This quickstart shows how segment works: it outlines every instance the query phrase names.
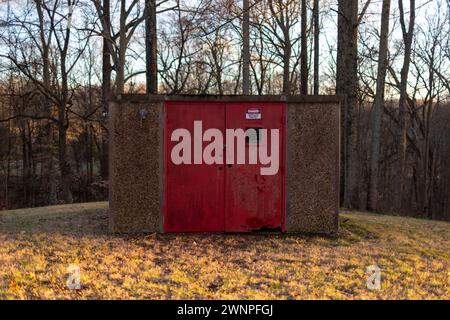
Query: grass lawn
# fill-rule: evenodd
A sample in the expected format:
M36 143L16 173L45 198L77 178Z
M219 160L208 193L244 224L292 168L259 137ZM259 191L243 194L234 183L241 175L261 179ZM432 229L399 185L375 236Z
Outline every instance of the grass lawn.
M312 236L261 234L166 235L124 236L107 234L107 203L91 203L0 212L0 299L181 299L217 299L381 299L449 299L450 259L450 223L362 213L341 213L339 238ZM369 264L381 267L381 290L369 290L366 286L366 268ZM68 264L77 264L81 269L81 290L69 290L66 286Z

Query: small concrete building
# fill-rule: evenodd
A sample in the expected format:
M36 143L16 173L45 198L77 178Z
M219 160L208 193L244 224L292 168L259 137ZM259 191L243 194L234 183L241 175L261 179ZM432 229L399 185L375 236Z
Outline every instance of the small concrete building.
M340 98L336 96L176 96L151 95L121 95L109 105L110 147L110 228L112 232L124 233L177 232L241 232L271 230L270 231L333 234L338 232L340 156Z

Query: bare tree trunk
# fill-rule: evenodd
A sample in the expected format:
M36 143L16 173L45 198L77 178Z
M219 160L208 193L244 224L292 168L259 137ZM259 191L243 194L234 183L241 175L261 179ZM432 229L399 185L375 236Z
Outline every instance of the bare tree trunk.
M428 207L428 211L427 215L429 219L434 219L434 208L436 207L433 202L434 193L435 177L437 176L436 167L436 159L437 155L436 148L433 148L432 152L431 153L430 176L429 186L428 190L427 199L429 205Z
M73 203L73 198L71 187L73 182L72 175L72 171L68 160L67 147L67 131L69 127L69 118L67 114L67 109L69 102L69 89L68 82L69 72L66 65L70 39L72 13L74 3L69 1L69 13L67 17L68 22L65 31L64 41L62 46L58 46L59 50L60 60L61 91L58 108L58 138L59 136L58 145L59 167L61 176L60 178L62 193L65 203ZM56 25L52 25L52 28L56 28Z
M424 176L422 196L423 196L423 209L426 214L428 218L432 219L432 215L430 215L430 208L431 204L429 201L429 194L431 186L430 183L430 151L431 129L431 122L433 106L433 99L435 86L434 77L434 71L430 67L428 81L430 96L428 103L428 108L424 105L424 122L425 127L424 140L425 138L423 156L424 154L423 164L423 168ZM435 51L435 46L433 46L430 51L430 65L433 66L434 65Z
M406 118L407 96L407 83L411 58L412 44L415 20L415 0L410 0L410 10L408 31L406 28L404 16L403 0L399 0L398 3L400 13L400 23L402 31L404 44L405 44L403 65L401 71L400 87L399 110L399 126L397 138L397 142L399 153L399 158L397 172L399 175L396 180L394 203L395 210L399 212L402 211L403 204L402 202L405 186L405 179L406 171L405 173L406 153L407 142L406 135Z
M4 183L5 183L4 188L4 200L3 207L6 209L10 208L9 207L9 182L11 170L11 152L12 148L11 129L11 121L8 121L8 126L7 130L8 134L8 138L7 159L7 164L6 175Z
M59 133L58 152L59 158L59 162L61 178L61 186L63 198L65 203L73 203L73 198L71 190L72 180L72 172L69 163L67 159L67 131L65 123L61 123L58 127ZM66 108L62 104L59 109Z
M382 107L384 103L385 80L386 76L387 64L388 39L389 29L390 0L383 0L381 22L381 26L379 50L378 62L377 79L376 91L374 104L372 112L372 137L371 146L370 169L368 199L368 210L378 210L378 187L379 169L380 147L381 123Z
M280 6L279 11L280 9L279 17L275 11L273 4L273 0L269 0L268 4L272 15L275 17L277 24L282 31L283 35L282 47L283 45L283 91L282 89L284 95L291 95L290 72L290 63L292 51L292 45L290 39L290 35L289 30L290 26L289 22L285 16L284 9ZM270 91L270 82L269 85L269 93Z
M347 173L346 206L350 208L359 207L359 182L359 167L357 137L357 131L358 121L357 116L359 108L359 102L358 93L359 89L358 76L358 49L357 45L358 41L358 29L356 20L357 16L357 3L353 6L351 22L352 20L351 28L353 33L350 44L347 67L349 68L348 73L348 89L349 91L347 99L347 121L347 133L348 137L347 144L348 152Z
M108 103L110 98L111 92L111 75L112 71L111 62L111 54L108 43L109 40L105 37L103 37L103 50L102 73L102 102L104 115L108 113ZM108 139L107 134L101 134L101 146L99 151L100 169L100 174L103 180L107 180L109 175L108 146ZM103 9L105 25L110 27L110 0L103 0ZM104 122L108 121L105 117ZM103 33L107 34L106 32Z
M290 41L285 39L289 39L289 35L285 35L284 55L283 58L283 94L288 95L290 95L291 91L290 78L290 64L291 52L292 50Z
M243 20L242 29L243 45L242 60L243 58L242 72L243 80L242 78L243 90L243 95L250 95L250 48L249 29L250 25L249 18L249 0L243 0Z
M85 153L86 175L85 184L83 192L84 193L84 197L83 201L90 201L89 192L90 186L93 181L93 142L93 138L92 129L90 125L89 121L84 121L85 141ZM92 76L92 72L93 66L91 60L89 60L88 83L88 93L87 91L88 98L88 102L86 106L85 113L90 114L93 108L93 95ZM91 55L91 51L89 54Z
M157 23L156 4L156 0L146 0L145 5L145 17L146 39L146 87L147 93L157 94L158 90L158 82L157 59Z
M306 0L302 0L301 3L301 84L300 88L301 90L301 94L306 95L308 94L308 63L307 40L307 13Z
M103 111L106 112L108 111L108 101L110 97L111 83L111 74L112 70L111 63L111 54L109 49L107 37L103 37L103 47L102 51L103 55L102 64L102 97ZM110 0L103 0L103 10L105 22L106 25L110 26Z
M336 90L338 94L345 96L341 111L342 126L341 157L341 189L342 203L345 207L352 208L359 206L359 201L358 178L359 174L357 140L357 123L355 117L359 108L358 93L358 49L357 45L358 35L358 0L339 0L338 33L338 46L337 59Z
M24 200L23 204L26 206L30 206L31 199L32 181L32 169L31 165L32 163L32 154L31 141L28 139L31 137L27 134L29 130L29 124L27 119L23 119L25 120L20 121L20 129L22 144L22 172L23 170L22 179L23 200Z
M126 21L127 15L126 4L126 0L120 0L120 9L119 36L119 40L118 55L117 64L114 65L116 73L115 90L115 94L118 95L123 94L125 89L125 68L126 56L127 42Z
M66 203L73 203L73 198L71 190L72 180L72 172L67 157L67 140L68 118L66 113L66 109L68 101L68 76L66 68L66 55L69 39L67 35L66 42L66 46L61 53L61 84L62 82L61 90L61 100L58 111L58 134L59 138L58 143L58 150L61 179L61 186L63 198Z
M319 22L319 0L314 0L313 5L313 13L314 35L314 85L313 94L318 96L319 92L319 38L320 32L319 27L320 29Z
M53 204L57 203L57 187L55 167L53 152L53 126L51 122L49 122L44 126L45 143L47 151L46 159L44 159L43 168L43 175L46 182L46 187L48 187L48 200L49 204ZM40 36L39 34L41 45L42 59L43 87L46 92L50 92L50 43L53 30L49 30L49 34L46 34L46 26L44 20L43 4L41 0L35 0L36 8L38 16L39 22ZM50 117L51 113L52 103L48 97L44 95L42 98L44 107L44 115Z
M344 70L346 64L345 57L344 47L343 45L347 37L343 36L347 21L342 10L344 9L342 2L338 2L339 7L337 38L338 38L337 45L336 70L336 94L345 95L345 83ZM340 144L341 148L340 149L340 206L343 206L344 200L346 181L346 174L347 170L346 166L347 144L347 134L346 130L347 124L347 101L346 96L344 101L343 99L341 106L340 123L341 127Z

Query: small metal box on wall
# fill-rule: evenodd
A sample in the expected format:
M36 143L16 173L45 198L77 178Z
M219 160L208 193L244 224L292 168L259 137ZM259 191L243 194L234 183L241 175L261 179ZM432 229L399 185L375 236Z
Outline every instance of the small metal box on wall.
M338 232L339 191L340 99L335 96L186 96L123 95L119 99L110 103L110 228L112 232L127 233L154 232L242 232L268 230L286 232L323 233L330 234Z

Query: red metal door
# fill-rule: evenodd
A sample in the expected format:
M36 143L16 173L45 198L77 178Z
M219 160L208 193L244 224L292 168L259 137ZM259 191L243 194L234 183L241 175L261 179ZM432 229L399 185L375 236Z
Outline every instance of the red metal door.
M235 232L266 229L285 229L284 178L285 169L284 158L285 148L284 144L285 136L285 103L226 103L226 127L230 129L242 128L245 132L249 129L254 130L252 135L248 135L245 142L246 155L244 164L238 164L237 138L231 147L229 141L226 142L226 152L228 157L233 158L233 164L227 163L225 181L225 230ZM257 164L250 164L250 149L255 147L256 144L258 148L267 147L267 152L278 152L278 169L273 156L272 161L272 170L263 175L260 169L270 166L261 164L259 152ZM278 129L278 137L276 133L273 129ZM263 129L267 130L264 136Z
M203 132L211 128L218 129L223 132L225 124L225 107L224 103L204 102L165 102L165 195L164 232L219 232L225 230L224 219L224 164L205 164L200 153L209 142L202 142L195 147L194 142L195 138L203 140L200 136L195 136L194 127L194 121L201 121L201 128ZM175 164L172 158L173 149L181 140L172 141L176 129L187 129L191 137L190 145L191 149L191 163Z

